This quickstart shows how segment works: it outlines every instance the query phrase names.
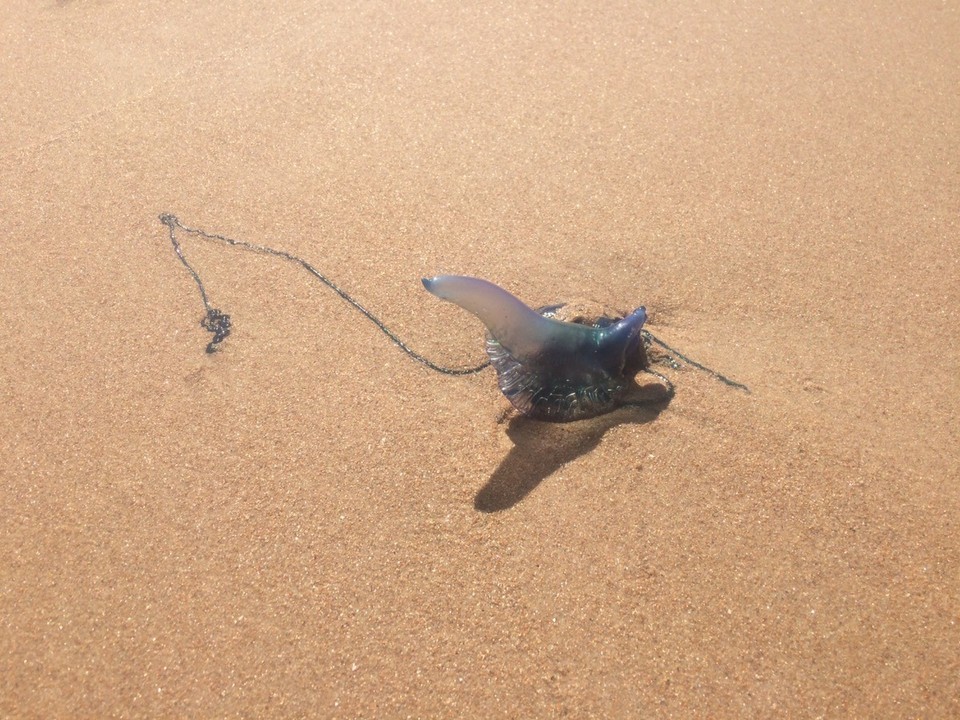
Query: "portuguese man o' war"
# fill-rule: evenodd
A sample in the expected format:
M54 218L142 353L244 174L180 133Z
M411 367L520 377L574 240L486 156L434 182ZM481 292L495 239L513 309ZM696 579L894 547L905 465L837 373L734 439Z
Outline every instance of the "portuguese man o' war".
M647 362L641 331L646 320L646 310L642 306L621 319L600 326L561 321L551 317L550 308L536 311L499 286L479 278L445 275L421 280L426 289L438 297L456 304L479 318L489 331L486 348L492 366L496 370L501 391L519 412L534 419L561 422L590 418L610 411L620 404L638 372L646 368Z
M282 250L185 226L173 214L165 213L158 218L166 225L173 250L196 284L205 312L199 324L213 335L205 350L215 354L234 328L231 316L212 305L201 277L184 254L178 234L188 235L290 262L303 268L378 327L394 344L415 361L441 374L460 376L478 373L491 364L496 370L501 391L521 414L539 420L562 422L591 418L624 406L645 406L665 403L674 396L674 386L668 378L650 368L651 362L664 362L677 369L680 361L700 370L731 387L749 392L749 388L685 356L644 329L646 310L642 306L622 318L591 310L578 314L575 303L554 305L533 310L507 291L484 279L445 275L422 280L426 289L440 298L455 303L478 317L488 328L486 350L489 360L471 367L443 367L412 349L370 310L304 259ZM662 385L657 396L631 399L628 395L640 371L656 377ZM669 353L660 357L647 357L654 344Z

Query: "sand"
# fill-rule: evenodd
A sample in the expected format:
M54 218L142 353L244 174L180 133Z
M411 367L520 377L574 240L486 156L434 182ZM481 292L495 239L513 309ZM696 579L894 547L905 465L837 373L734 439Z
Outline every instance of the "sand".
M582 2L553 7L525 3L383 2L6 1L0 20L0 206L3 212L0 302L0 715L7 717L957 717L960 713L960 41L960 13L954 3L806 4ZM656 336L752 388L742 393L692 369L668 370L678 393L662 412L624 411L560 426L507 417L491 370L465 379L439 375L413 362L338 297L291 264L188 238L183 247L235 328L218 353L207 355L198 290L174 255L159 213L175 213L184 224L297 253L328 274L420 352L446 365L482 360L483 327L472 317L424 292L418 278L443 272L485 276L537 306L576 296L626 309L645 304Z

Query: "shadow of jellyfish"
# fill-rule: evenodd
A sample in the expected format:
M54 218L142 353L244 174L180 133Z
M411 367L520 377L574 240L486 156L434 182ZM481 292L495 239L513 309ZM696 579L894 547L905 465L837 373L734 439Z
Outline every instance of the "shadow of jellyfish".
M479 512L492 513L509 509L521 501L544 480L563 466L595 448L608 430L620 424L645 424L653 421L668 405L673 396L662 384L655 383L640 387L636 401L628 402L618 409L600 416L574 423L555 423L538 421L517 414L508 421L507 434L514 445L486 483L475 496L474 506Z

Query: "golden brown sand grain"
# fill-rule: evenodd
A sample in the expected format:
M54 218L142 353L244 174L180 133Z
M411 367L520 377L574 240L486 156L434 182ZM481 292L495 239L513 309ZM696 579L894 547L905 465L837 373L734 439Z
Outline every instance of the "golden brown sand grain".
M7 717L957 717L960 713L960 94L960 12L954 3L675 3L239 2L6 2L0 17L0 209L0 715ZM646 304L656 334L753 388L746 396L693 371L674 372L678 395L660 415L622 412L563 427L505 419L492 374L447 379L412 363L333 294L290 265L196 241L185 249L236 328L219 354L205 355L197 290L172 253L159 212L211 231L287 249L322 268L426 355L452 365L480 359L482 330L472 318L422 292L418 278L443 272L484 275L536 305L576 296L619 307Z

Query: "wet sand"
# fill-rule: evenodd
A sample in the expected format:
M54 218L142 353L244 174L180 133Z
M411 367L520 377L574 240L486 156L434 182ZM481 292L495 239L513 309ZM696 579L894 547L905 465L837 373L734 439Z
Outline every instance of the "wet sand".
M0 274L0 715L11 717L955 717L960 715L960 168L960 12L948 4L882 2L868 8L612 3L532 9L525 3L460 7L460 3L285 3L278 10L237 2L11 2L0 19L2 269ZM743 394L691 369L668 370L678 394L662 412L625 410L566 426L507 417L491 370L465 379L441 376L413 362L331 291L291 264L188 237L183 248L235 328L218 353L207 355L198 290L174 254L160 213L175 213L186 225L286 250L324 271L419 351L441 364L467 365L482 359L483 328L471 316L425 293L418 278L443 272L486 276L536 306L576 297L626 309L645 304L656 336L752 388Z

